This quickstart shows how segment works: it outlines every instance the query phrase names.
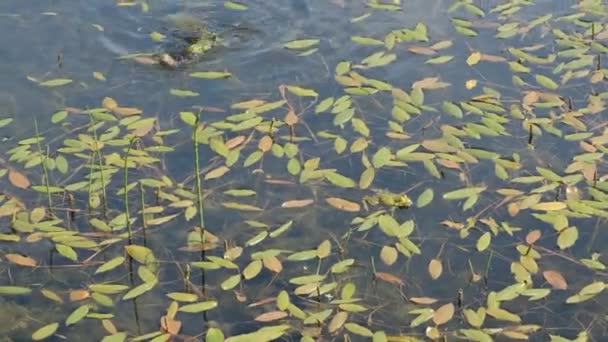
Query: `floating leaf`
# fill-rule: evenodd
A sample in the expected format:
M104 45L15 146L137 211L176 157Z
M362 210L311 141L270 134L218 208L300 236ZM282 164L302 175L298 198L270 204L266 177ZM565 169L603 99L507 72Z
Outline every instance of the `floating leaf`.
M467 59L466 62L469 66L472 66L476 64L481 60L481 56L482 56L480 52L476 51L476 52L471 53Z
M7 253L9 254L5 254L5 258L12 263L13 263L20 266L35 267L37 264L36 260L30 257L21 255L19 254Z
M31 289L25 287L15 286L0 286L0 295L18 295L27 294L31 293Z
M281 206L283 208L299 208L304 207L310 205L314 203L314 199L307 199L303 200L292 200L283 202Z
M270 311L272 312L267 312L257 316L254 320L258 321L259 322L270 322L282 319L288 316L287 312L281 311Z
M207 301L198 303L190 304L182 306L177 310L181 312L194 313L199 313L201 312L210 310L217 307L218 306L218 302L214 300L210 300L212 301Z
M10 168L8 176L10 183L16 187L23 189L27 189L30 185L30 182L26 176L20 172Z
M232 76L232 74L228 72L220 72L211 71L207 72L195 72L190 74L190 76L195 78L212 79L223 79L228 78Z
M301 40L297 40L291 41L285 44L284 47L288 49L307 49L312 47L318 44L321 41L318 39L303 39Z
M73 82L73 80L69 79L60 78L56 79L53 79L49 80L39 83L40 86L47 87L54 87L63 86L69 84Z
M479 252L483 252L485 250L489 247L491 241L491 237L492 237L490 232L486 232L479 238L477 242L476 247Z
M394 247L388 246L384 246L381 250L380 257L383 262L387 265L391 265L395 263L398 257L398 253L396 249Z
M548 283L554 288L556 289L565 290L568 288L568 284L564 278L559 272L551 270L548 270L543 272L543 276Z
M441 56L435 57L430 59L425 62L427 64L442 64L446 63L450 61L455 57L451 55L443 55L445 56Z
M428 267L428 271L432 279L437 279L441 276L443 269L443 267L440 259L432 259L429 264Z
M416 204L417 207L420 208L424 207L431 203L433 199L434 195L434 193L432 189L431 188L427 188L421 193L417 199Z
M455 306L451 303L449 303L442 306L436 310L433 314L433 322L438 325L441 325L446 323L450 321L453 317L455 310Z
M333 207L340 210L351 212L358 212L360 209L360 205L357 203L353 202L343 199L335 197L328 197L330 198L326 198L327 203L331 205Z
M82 305L76 309L67 317L65 322L66 326L69 326L77 323L81 320L89 313L90 307L89 305Z
M444 194L443 197L444 199L451 200L461 199L468 198L472 196L477 195L486 190L486 187L471 187L469 188L465 188L452 191Z
M355 323L344 323L344 328L354 334L365 337L372 337L373 333L368 329L362 326Z
M43 340L53 335L57 330L59 326L59 323L55 322L56 323L51 323L40 328L34 332L31 336L32 340L37 341Z
M537 83L544 87L552 90L556 90L559 86L557 83L548 77L543 75L536 75L535 78Z
M575 227L568 227L559 232L557 243L560 249L566 249L574 245L577 240L579 235L578 233L578 229Z

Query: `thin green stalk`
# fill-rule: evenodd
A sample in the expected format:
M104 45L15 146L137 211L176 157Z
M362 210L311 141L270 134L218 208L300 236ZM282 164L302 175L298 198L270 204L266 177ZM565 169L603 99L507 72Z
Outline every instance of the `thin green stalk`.
M147 239L146 228L147 230L146 216L145 209L146 211L145 200L145 193L144 189L143 184L140 180L139 182L140 198L141 202L142 220L142 224L143 240L144 246L147 246Z
M195 175L197 191L197 198L198 206L199 220L201 231L200 230L201 244L203 245L205 241L204 232L205 234L204 211L203 213L204 207L202 193L202 188L200 174L199 152L198 147L198 130L200 119L200 111L196 117L196 122L194 126L193 138L193 142L195 162Z
M126 220L126 224L128 232L128 241L129 245L132 244L132 232L129 213L128 185L128 160L132 146L137 137L132 137L129 143L126 153L124 163L124 172L123 177L124 183L123 187L124 195L124 208Z
M37 120L34 120L35 131L36 135L36 139L38 150L41 156L42 160L43 177L44 177L43 181L46 188L46 191L49 211L52 213L53 209L52 208L52 198L51 196L48 172L46 162L48 155L48 150L46 154L42 152L42 147L40 143L40 135L38 127Z
M98 139L97 130L95 127L95 121L91 113L89 113L89 117L91 122L91 127L93 127L93 135L95 143L96 144L94 153L97 155L100 174L100 179L102 186L102 194L103 198L102 199L104 216L106 216L108 207L104 177L104 171L102 155L100 150L98 147Z

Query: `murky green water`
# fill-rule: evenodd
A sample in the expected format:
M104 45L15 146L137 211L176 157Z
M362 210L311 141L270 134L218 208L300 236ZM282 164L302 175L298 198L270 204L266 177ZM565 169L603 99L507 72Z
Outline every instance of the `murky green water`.
M0 66L1 199L0 334L3 340L203 341L235 341L296 340L395 341L440 340L601 341L605 333L605 255L608 191L605 155L608 143L605 114L607 6L600 1L385 1L299 0L230 2L193 0L144 2L60 1L5 1L0 6L0 40L3 62ZM189 48L182 25L187 20L199 21L220 39L208 52L170 67L158 64L159 56ZM201 245L199 200L204 199L205 244ZM200 198L197 192L197 166L202 183ZM200 154L197 165L193 145Z

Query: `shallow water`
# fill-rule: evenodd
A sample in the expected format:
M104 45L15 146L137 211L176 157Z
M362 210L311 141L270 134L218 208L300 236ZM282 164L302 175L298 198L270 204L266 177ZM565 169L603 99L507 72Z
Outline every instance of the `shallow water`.
M596 251L600 262L605 251L606 195L605 174L605 112L589 105L591 95L605 96L606 79L591 83L590 74L601 71L605 51L583 50L593 40L590 33L574 43L556 38L556 28L573 37L582 36L593 20L595 35L605 32L606 15L588 15L576 23L556 18L578 12L575 1L511 1L523 7L519 12L500 17L492 11L510 2L469 1L486 14L481 18L463 9L447 12L453 0L407 1L396 12L371 8L366 1L316 0L248 1L246 11L230 9L221 1L160 1L118 5L112 1L4 1L0 6L0 56L0 118L14 118L9 127L0 128L4 146L1 158L6 199L16 197L23 203L20 214L3 214L1 286L20 286L33 290L27 295L0 294L32 313L20 330L0 329L9 338L20 340L47 324L60 323L48 340L100 340L111 335L117 341L159 331L158 340L203 340L210 328L220 328L227 337L253 332L265 326L288 324L289 330L276 336L288 341L304 338L366 340L372 332L380 342L384 332L394 341L408 337L424 340L465 338L482 341L521 338L543 341L557 335L573 339L583 331L600 341L606 329L603 288L581 304L565 303L587 285L605 280L606 272L583 265ZM182 13L197 17L224 34L225 45L214 49L195 62L172 69L119 58L134 53L161 53L175 28L167 18ZM181 112L202 109L201 123L218 130L223 142L199 144L206 228L219 239L204 255L193 249L198 237L191 127ZM336 81L336 66L350 60L351 83L361 77L373 95L351 95L354 118L370 130L367 134L350 119L335 123L342 111L330 114L331 107L315 113L322 99L340 97L363 86L347 87ZM137 123L116 112L92 131L84 110L104 106L109 114L108 96L121 106L142 109L142 118L157 118L140 139L130 140ZM523 292L501 302L501 307L516 316L493 311L480 326L472 325L468 310L491 306L489 298L511 285L552 291L538 301ZM17 159L12 149L19 143L37 152L37 145L21 141L35 135L34 120L45 139L40 147L47 159L64 155L70 166L66 172L29 165L35 154ZM160 320L171 304L183 307L192 303L168 296L176 292L195 294L193 302L216 301L217 306L202 313L177 312L181 328L168 334ZM234 129L235 114L251 115L230 105L249 100L279 101L288 100L280 109L251 116L261 121L245 129ZM413 219L414 227L405 239L421 254L408 249L392 229L375 225L362 229L358 221L375 212L398 225ZM534 75L541 74L561 82L565 65L584 53L601 61L571 68L590 72L563 84L543 85ZM48 206L47 184L64 187L50 196L53 212L46 208L42 220L59 218L54 235L36 225L31 230L14 228L15 221L30 220ZM408 209L374 206L363 199L380 191L408 194L415 203ZM398 42L387 50L384 37L393 30L415 30L416 23L424 23L429 41ZM546 14L553 14L547 21L507 39L496 39L496 28L511 22L523 26ZM235 137L243 140L238 160L225 175L209 176L228 163L224 143ZM319 157L320 167L341 174L302 182L301 167ZM408 118L395 118L395 88L422 102L410 104ZM303 57L284 44L305 38L321 38L316 51ZM105 141L98 155L90 148L68 153L69 139L98 140ZM555 182L550 175L530 183L512 180L541 173L540 167L562 175L580 176L573 186L566 177ZM526 271L533 283L512 275L533 249L543 256ZM380 50L395 54L395 61L380 67L365 65L365 58ZM326 274L321 283L334 289L301 289L298 276ZM509 51L516 46L535 56L558 55L556 61L544 64L526 61ZM74 247L72 261L63 247L75 242L61 239L63 233L95 241L94 247ZM397 151L413 144L422 144L416 151L434 155L430 166ZM434 76L450 84L416 94L413 83ZM146 264L124 246L132 244L149 248L159 264ZM242 246L235 268L208 261ZM577 227L576 245L560 248L556 246L565 227ZM263 148L260 139L266 135L274 140L262 159L245 166L247 158ZM596 199L582 209L566 199L565 191L579 189L583 199ZM143 162L123 173L125 154L133 158L152 155L159 162ZM154 286L132 299L122 297L145 282L147 272L152 274ZM358 205L357 210L340 210L325 200L332 197L347 199ZM479 195L450 199L446 192L484 186ZM452 19L464 20L479 35L472 37L456 32ZM191 78L192 72L231 72L229 79ZM127 211L133 219L133 236L127 239L125 227L115 222ZM126 286L115 294L90 290L103 282ZM277 309L276 296L286 290L294 307ZM91 180L90 170L99 163L115 171ZM48 88L36 83L61 78L74 80L68 85ZM448 116L445 101L460 104L464 117ZM127 259L107 272L95 272L102 264L123 256ZM543 107L529 97L551 96L559 105ZM314 89L316 96L300 96L285 85ZM356 285L355 300L340 297L348 283ZM419 197L426 188L434 191L433 201L421 206ZM290 109L299 115L292 131L284 122ZM561 116L573 109L590 109L568 122ZM362 173L374 168L373 184L362 187ZM527 73L514 72L507 62L520 62L531 69ZM567 280L567 290L554 278L542 272L555 270ZM121 226L114 231L103 231L90 220ZM570 170L575 159L586 158L585 170ZM527 244L528 234L538 228L543 238ZM495 60L469 61L476 50ZM353 263L343 273L331 268L341 261ZM454 58L436 65L428 60L445 54ZM355 140L366 139L368 147L352 152ZM154 31L167 36L167 42L155 42L150 36ZM477 113L460 103L487 104ZM481 249L481 237L492 232L490 246ZM88 312L74 323L68 321L82 307ZM367 45L352 40L355 36L378 39ZM293 261L294 253L308 251L314 256ZM550 221L567 219L560 234ZM236 286L226 286L226 280L244 274ZM174 90L188 90L197 96L177 97ZM441 270L429 270L432 259L441 260ZM337 312L348 313L347 323L338 324ZM67 118L59 120L52 114L68 108ZM429 49L441 41L451 41L451 47ZM311 199L311 205L296 205L289 201ZM578 53L563 52L569 44L582 50ZM522 191L505 200L505 189ZM105 193L105 204L88 204ZM124 179L133 186L124 198ZM582 218L590 205L598 211ZM262 333L243 339L265 340ZM510 112L513 108L522 109L522 118ZM259 257L262 252L276 254L277 258ZM194 265L207 260L205 272ZM27 185L14 171L27 175ZM144 209L160 212L141 216ZM273 237L278 227L289 228ZM592 133L580 139L571 134ZM248 194L229 192L248 188ZM514 75L528 84L514 83ZM392 157L379 156L387 148ZM175 128L174 134L158 134Z

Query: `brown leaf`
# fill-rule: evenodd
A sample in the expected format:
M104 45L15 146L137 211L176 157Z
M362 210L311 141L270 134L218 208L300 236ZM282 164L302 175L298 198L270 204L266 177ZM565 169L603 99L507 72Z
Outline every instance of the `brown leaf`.
M314 203L314 199L305 199L303 200L292 200L283 202L281 206L283 208L299 208L307 206Z
M287 114L284 120L284 121L287 125L292 126L298 123L299 119L298 117L293 110L290 110Z
M437 299L429 297L410 297L409 300L414 303L416 304L427 305L437 302Z
M105 97L102 101L102 107L110 111L113 111L116 107L117 109L118 105L116 101L112 98L108 97Z
M281 261L275 256L270 256L272 257L267 257L263 259L263 265L268 269L273 272L278 273L280 273L283 269Z
M243 135L232 138L225 143L225 145L226 147L231 150L241 145L245 141L247 137Z
M256 321L261 322L269 322L282 319L283 318L287 317L287 313L283 311L270 311L272 312L267 312L260 315L255 318Z
M181 328L181 321L175 320L166 316L162 316L160 320L161 329L166 332L172 335L178 335Z
M426 55L428 56L433 55L437 53L436 51L432 49L427 47L417 46L410 46L406 48L409 52L420 55Z
M381 272L377 272L374 274L376 278L387 282L393 284L401 286L405 285L405 283L398 277L389 273Z
M429 89L433 90L434 89L439 89L444 88L449 86L451 84L441 81L442 80L438 77L428 77L423 79L422 79L413 83L412 88Z
M532 245L537 241L539 240L542 235L541 231L539 230L533 230L529 232L526 237L526 242L527 244Z
M13 169L10 169L9 172L8 176L10 183L16 187L23 189L27 189L30 185L30 182L28 178L23 174Z
M86 299L90 297L90 292L86 290L72 290L74 291L70 291L69 297L71 301L80 301Z
M264 298L256 302L249 304L248 307L251 308L263 305L270 303L276 302L276 297L266 297L268 298Z
M360 205L357 203L353 202L343 199L335 197L328 197L330 198L326 198L327 203L329 204L333 207L340 210L351 212L356 212L360 211Z
M263 152L265 152L269 151L272 147L273 143L273 139L268 135L265 135L265 136L261 138L258 144L258 148Z
M333 317L328 326L328 330L331 334L335 332L343 326L346 321L348 317L348 313L343 311L340 311Z
M428 267L428 271L432 279L437 279L441 276L443 268L442 264L440 259L432 259L429 264Z
M493 62L506 62L507 60L507 59L501 56L495 55L486 54L482 53L481 56L480 60L482 61Z
M16 264L17 265L31 267L35 267L37 264L36 260L30 257L21 255L19 254L14 254L10 253L5 255L5 258L12 263Z
M449 303L442 306L435 311L433 315L433 322L438 325L444 324L451 320L453 317L455 310L455 306L451 303Z
M564 290L568 288L568 285L565 279L559 272L551 270L548 270L543 272L543 276L548 283L556 289L559 289Z

